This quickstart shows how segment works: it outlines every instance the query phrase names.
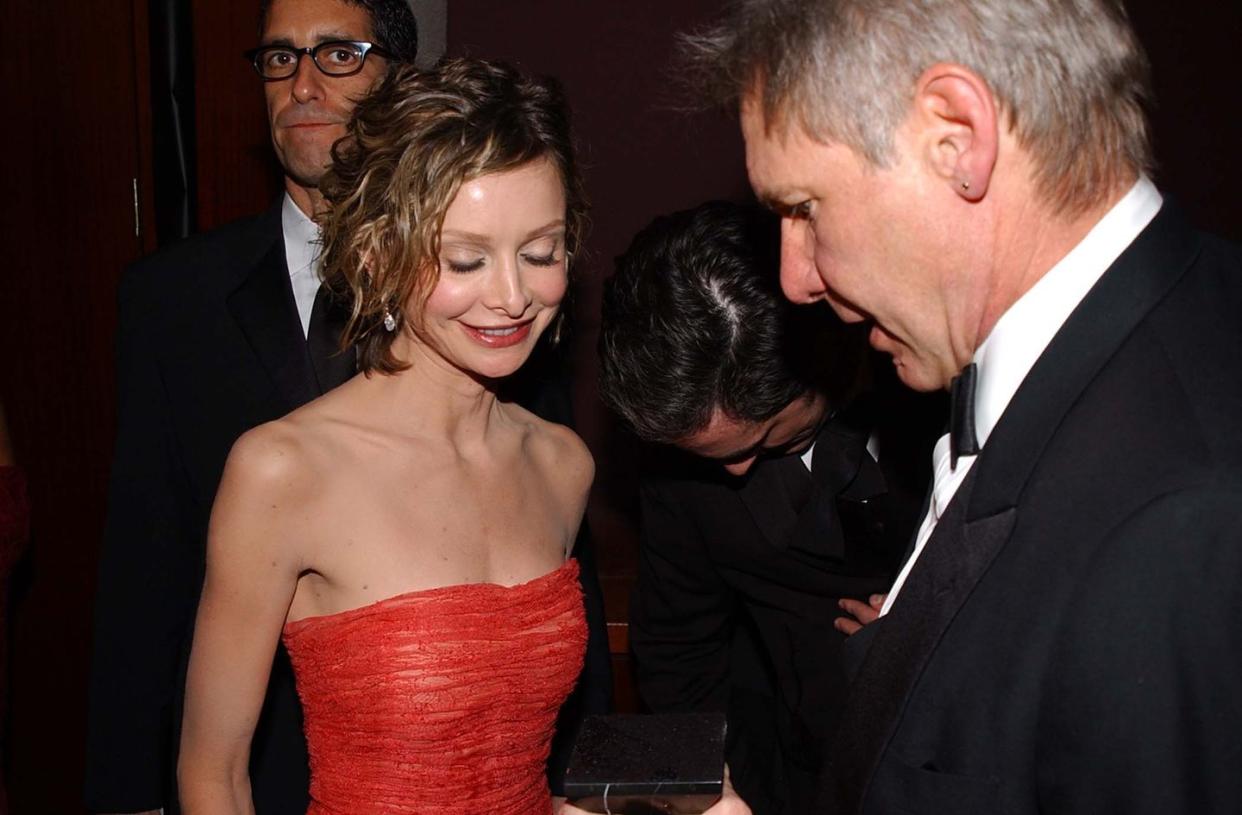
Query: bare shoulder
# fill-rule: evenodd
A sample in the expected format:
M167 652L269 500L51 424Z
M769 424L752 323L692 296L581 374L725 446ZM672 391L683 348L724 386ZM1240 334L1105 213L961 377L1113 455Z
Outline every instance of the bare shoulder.
M229 542L229 546L252 546L257 536L265 547L280 541L305 539L304 520L307 506L315 506L318 497L325 488L325 456L313 430L307 430L296 418L286 417L257 427L239 437L229 454L213 508L209 539Z
M296 492L308 477L312 456L304 434L299 432L298 423L286 418L255 427L239 437L229 453L221 486L222 491L226 486L269 495Z
M556 481L563 483L577 491L585 492L589 487L594 476L594 460L586 444L574 431L566 426L547 421L524 409L516 406L509 406L515 409L515 416L524 426L526 447L538 467Z

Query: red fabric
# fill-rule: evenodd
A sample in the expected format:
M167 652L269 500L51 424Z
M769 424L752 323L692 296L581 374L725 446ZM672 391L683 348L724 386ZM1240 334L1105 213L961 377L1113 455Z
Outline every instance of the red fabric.
M282 636L291 658L304 711L311 766L311 814L320 815L355 813L439 815L548 815L552 808L544 770L557 711L580 673L587 635L576 560L522 585L467 584L404 594L359 609L288 623Z

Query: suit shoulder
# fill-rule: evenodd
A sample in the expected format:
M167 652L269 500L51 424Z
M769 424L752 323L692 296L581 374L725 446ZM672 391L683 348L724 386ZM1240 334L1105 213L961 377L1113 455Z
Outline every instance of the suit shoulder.
M155 295L195 288L219 277L222 271L251 266L282 236L279 208L273 208L263 213L234 221L214 229L185 238L137 261L127 268L121 283L122 297L149 293Z

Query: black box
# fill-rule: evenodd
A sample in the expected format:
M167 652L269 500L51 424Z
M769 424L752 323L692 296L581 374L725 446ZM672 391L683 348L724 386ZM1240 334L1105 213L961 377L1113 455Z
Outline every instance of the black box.
M648 815L652 813L701 814L722 795L726 723L724 713L695 713L691 714L621 714L588 716L580 728L566 773L563 794L577 806L588 811L616 815Z

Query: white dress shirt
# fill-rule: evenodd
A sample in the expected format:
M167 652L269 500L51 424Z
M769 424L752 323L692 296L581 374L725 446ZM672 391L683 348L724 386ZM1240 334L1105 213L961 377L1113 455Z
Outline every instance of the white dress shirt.
M321 248L320 235L318 225L298 208L290 196L286 193L282 206L282 227L287 264L292 288L304 335L308 332L314 301L321 282L319 271Z
M972 357L977 366L976 394L974 409L977 440L981 451L1023 380L1073 311L1109 267L1149 223L1159 210L1163 200L1151 181L1141 176L1128 193L1107 213L1076 246L1025 293L1002 316ZM978 456L959 456L956 468L951 463L948 433L939 439L933 451L933 479L932 500L916 536L915 548L896 579L880 612L886 615L961 483L965 479Z

